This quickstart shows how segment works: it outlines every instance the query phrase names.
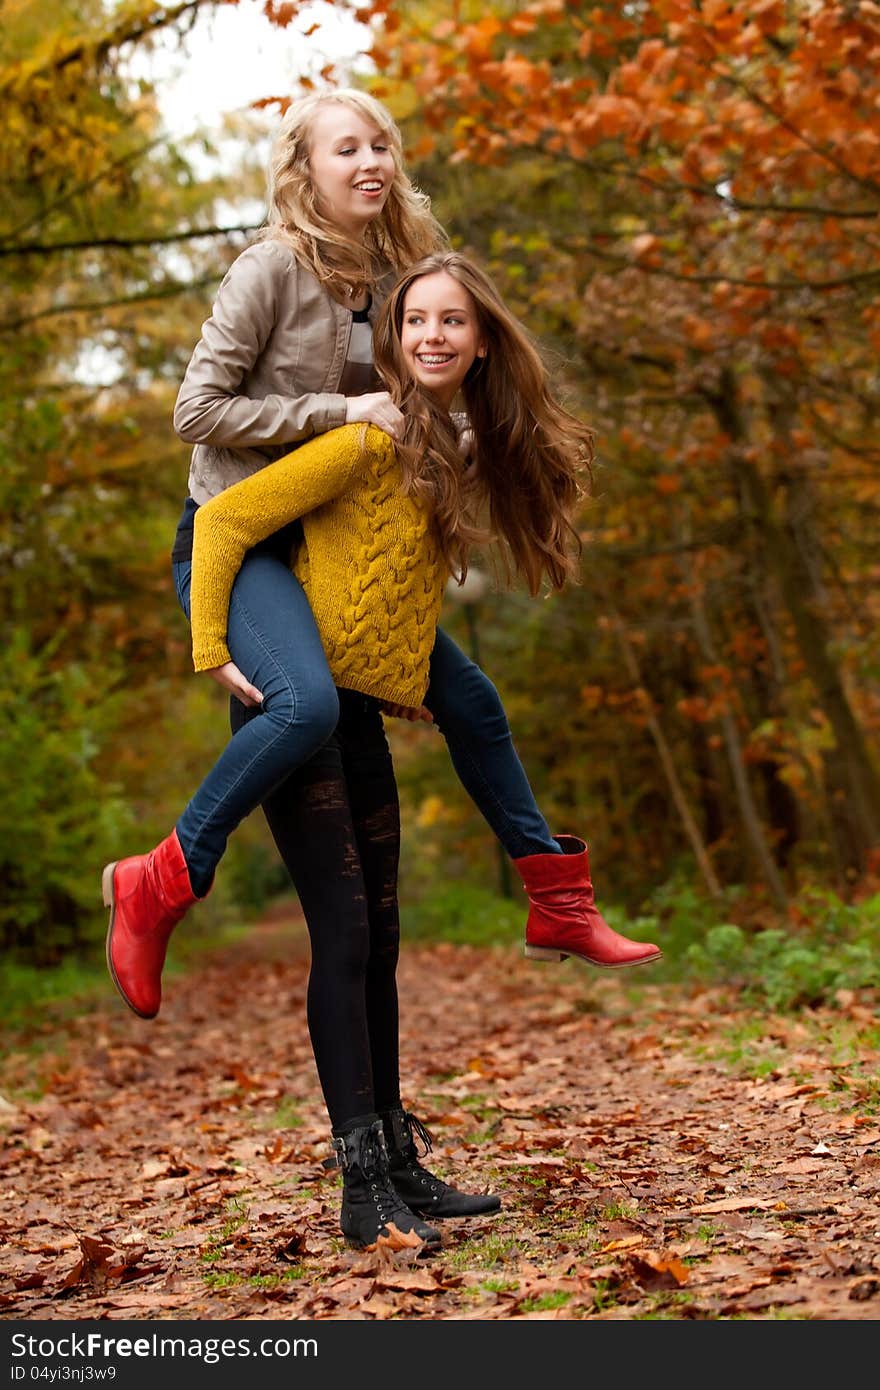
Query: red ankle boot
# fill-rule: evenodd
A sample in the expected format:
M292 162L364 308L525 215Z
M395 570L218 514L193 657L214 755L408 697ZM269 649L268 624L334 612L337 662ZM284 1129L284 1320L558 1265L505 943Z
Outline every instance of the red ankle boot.
M555 836L563 851L562 855L544 854L525 857L513 861L521 877L529 899L530 908L526 928L525 955L532 959L561 961L570 955L600 968L618 968L644 964L660 959L663 953L653 944L634 942L614 931L604 920L595 904L586 844L573 835Z
M106 945L107 964L114 983L125 1003L138 1016L149 1020L158 1013L161 1000L161 973L171 932L191 905L198 900L192 892L188 868L175 830L147 855L130 857L104 866L102 878L103 901L111 910Z

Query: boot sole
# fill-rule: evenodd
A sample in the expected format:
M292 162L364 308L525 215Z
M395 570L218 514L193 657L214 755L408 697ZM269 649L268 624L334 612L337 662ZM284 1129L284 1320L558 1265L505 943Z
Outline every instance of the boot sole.
M105 953L109 974L118 993L130 1011L140 1018L147 1020L154 1018L156 1013L146 1013L137 1008L128 997L117 976L112 962L111 949L112 934L115 920L114 872L118 861L113 861L105 866L102 873L102 894L104 906L110 908L110 918L106 938Z
M577 952L563 952L557 949L533 946L526 944L524 948L524 956L529 959L547 961L560 962L572 957L600 969L624 969L656 962L662 958L662 952L658 950L655 954L637 960L612 963L599 961Z

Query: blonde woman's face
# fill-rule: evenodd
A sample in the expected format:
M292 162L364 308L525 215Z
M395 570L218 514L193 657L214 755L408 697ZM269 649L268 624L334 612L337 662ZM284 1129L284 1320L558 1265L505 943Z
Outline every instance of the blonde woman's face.
M388 198L395 172L395 165L390 145L379 129L343 103L329 102L319 108L313 120L310 139L309 168L320 211L326 219L347 236L361 240L368 224L380 214Z
M486 345L480 331L476 304L470 292L445 271L420 277L411 285L405 294L401 332L401 349L407 367L417 382L448 409L475 359L486 355Z

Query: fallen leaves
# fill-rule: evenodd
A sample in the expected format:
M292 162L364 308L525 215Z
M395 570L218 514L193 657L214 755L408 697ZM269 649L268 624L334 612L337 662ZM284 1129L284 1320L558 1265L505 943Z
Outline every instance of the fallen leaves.
M375 1246L371 1245L366 1247L367 1251L378 1248L393 1251L420 1249L423 1244L422 1240L414 1230L406 1232L400 1230L394 1222L389 1222L384 1230L379 1233Z
M797 1066L764 1080L724 1063L729 999L640 986L639 1009L631 1009L625 984L576 968L542 972L505 953L449 947L404 950L400 972L404 1096L436 1136L429 1165L470 1189L500 1191L504 1209L487 1218L444 1222L437 1252L395 1230L371 1253L348 1250L339 1234L339 1173L323 1168L329 1130L308 1044L305 1014L307 951L280 925L174 979L159 1019L147 1025L107 1006L95 1016L66 1024L58 1056L43 1056L40 1098L11 1052L0 1074L7 1099L1 1167L0 1307L5 1317L56 1318L556 1319L765 1317L790 1304L799 1318L868 1318L876 1315L880 1261L877 1254L880 1129L832 1082L837 1073L809 1026L766 1018L766 1035L796 1041ZM297 1001L280 1018L278 997ZM284 1123L295 1096L296 1127Z
M92 1290L102 1290L111 1285L128 1283L134 1280L149 1277L157 1272L158 1266L142 1263L148 1253L145 1247L121 1251L102 1239L82 1234L79 1238L81 1257L64 1278L57 1292L61 1293L84 1286Z

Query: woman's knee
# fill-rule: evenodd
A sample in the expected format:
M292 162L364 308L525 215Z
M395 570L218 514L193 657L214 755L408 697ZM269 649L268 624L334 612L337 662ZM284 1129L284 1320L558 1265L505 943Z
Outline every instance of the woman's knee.
M263 694L262 711L281 727L311 732L310 748L321 747L334 731L339 718L339 700L311 610L296 577L273 556L252 552L244 563L233 588L228 619L228 642L232 659Z
M263 690L262 714L271 720L282 738L288 738L295 744L302 759L321 748L334 733L339 719L339 702L336 688L329 674L318 672L298 673L295 680L280 672L277 680L267 683L269 688Z

